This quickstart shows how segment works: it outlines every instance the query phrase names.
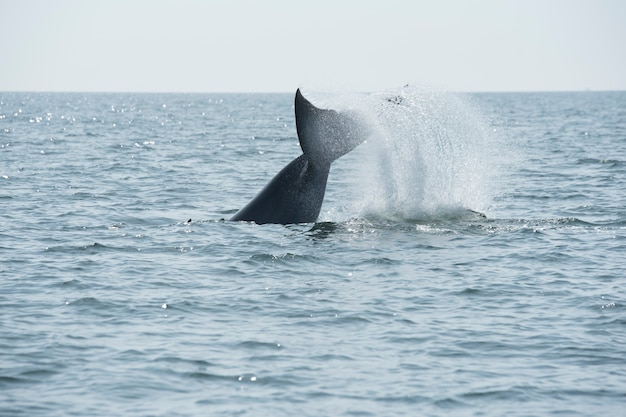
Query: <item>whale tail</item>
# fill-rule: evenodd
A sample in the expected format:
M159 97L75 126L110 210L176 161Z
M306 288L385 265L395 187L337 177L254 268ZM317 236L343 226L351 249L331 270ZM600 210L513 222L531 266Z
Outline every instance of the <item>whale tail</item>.
M356 112L351 111L339 112L334 110L318 108L305 98L298 88L295 97L295 110L296 126L301 148L306 156L312 163L321 167L327 165L350 151L363 142L368 133L367 125Z
M234 215L230 220L237 221L252 221L258 224L269 223L286 224L315 222L320 213L331 163L357 146L365 139L365 130L356 113L319 109L305 99L298 88L295 98L295 112L297 132L303 153L280 171L259 193L256 197Z

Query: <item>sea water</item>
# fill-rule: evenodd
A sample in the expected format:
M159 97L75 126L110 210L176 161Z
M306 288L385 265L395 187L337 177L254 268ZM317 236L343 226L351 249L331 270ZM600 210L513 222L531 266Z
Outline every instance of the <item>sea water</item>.
M409 86L372 94L308 94L318 105L359 111L371 128L366 142L333 164L319 222L285 226L226 221L299 153L291 94L112 94L0 93L0 416L294 416L478 416L623 416L626 398L626 92L452 94Z

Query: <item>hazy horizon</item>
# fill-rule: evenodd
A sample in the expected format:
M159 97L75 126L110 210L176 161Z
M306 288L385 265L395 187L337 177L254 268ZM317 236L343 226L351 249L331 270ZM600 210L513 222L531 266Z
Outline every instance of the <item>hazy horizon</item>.
M117 91L113 90L109 91L100 91L78 90L74 91L64 90L0 90L0 92L7 93L60 94L189 94L191 95L196 94L200 95L207 94L223 94L227 95L246 94L295 94L295 91L301 86L295 86L293 91L134 91L130 90L124 91ZM508 91L461 91L443 90L450 93L467 94L543 94L576 93L601 93L626 92L626 89L622 90L598 90L587 89L583 90L552 90L548 91L534 90L518 91L514 90ZM358 93L372 93L386 90L349 90ZM389 87L388 90L393 90L395 87Z
M583 91L626 91L626 54L622 53L626 37L626 2L616 0L478 1L445 0L440 2L351 0L309 3L280 0L257 2L250 0L220 0L200 1L140 0L130 1L26 0L18 2L0 0L0 91L26 92L231 93L249 92L286 93L302 88L360 91L379 91L408 84L461 93Z

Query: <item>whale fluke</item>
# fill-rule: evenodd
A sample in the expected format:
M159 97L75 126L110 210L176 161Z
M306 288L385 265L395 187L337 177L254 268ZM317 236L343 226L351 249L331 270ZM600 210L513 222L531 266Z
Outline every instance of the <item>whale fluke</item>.
M235 221L250 221L259 224L270 223L285 224L314 222L318 218L324 196L331 163L335 160L353 149L365 140L368 132L366 126L356 112L344 112L317 108L304 97L299 88L295 95L295 113L297 133L303 153L282 169L259 193L256 197L234 215L230 220Z

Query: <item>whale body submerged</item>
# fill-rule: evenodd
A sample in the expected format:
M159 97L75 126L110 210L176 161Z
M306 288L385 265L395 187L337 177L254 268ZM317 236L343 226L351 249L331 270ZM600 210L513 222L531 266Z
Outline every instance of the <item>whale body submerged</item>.
M319 215L324 196L331 163L352 150L365 140L368 134L368 130L362 118L354 111L339 112L334 110L318 108L306 99L298 89L295 95L295 116L298 139L303 153L286 166L245 206L232 217L230 221L247 221L262 224L270 223L285 224L315 222Z

